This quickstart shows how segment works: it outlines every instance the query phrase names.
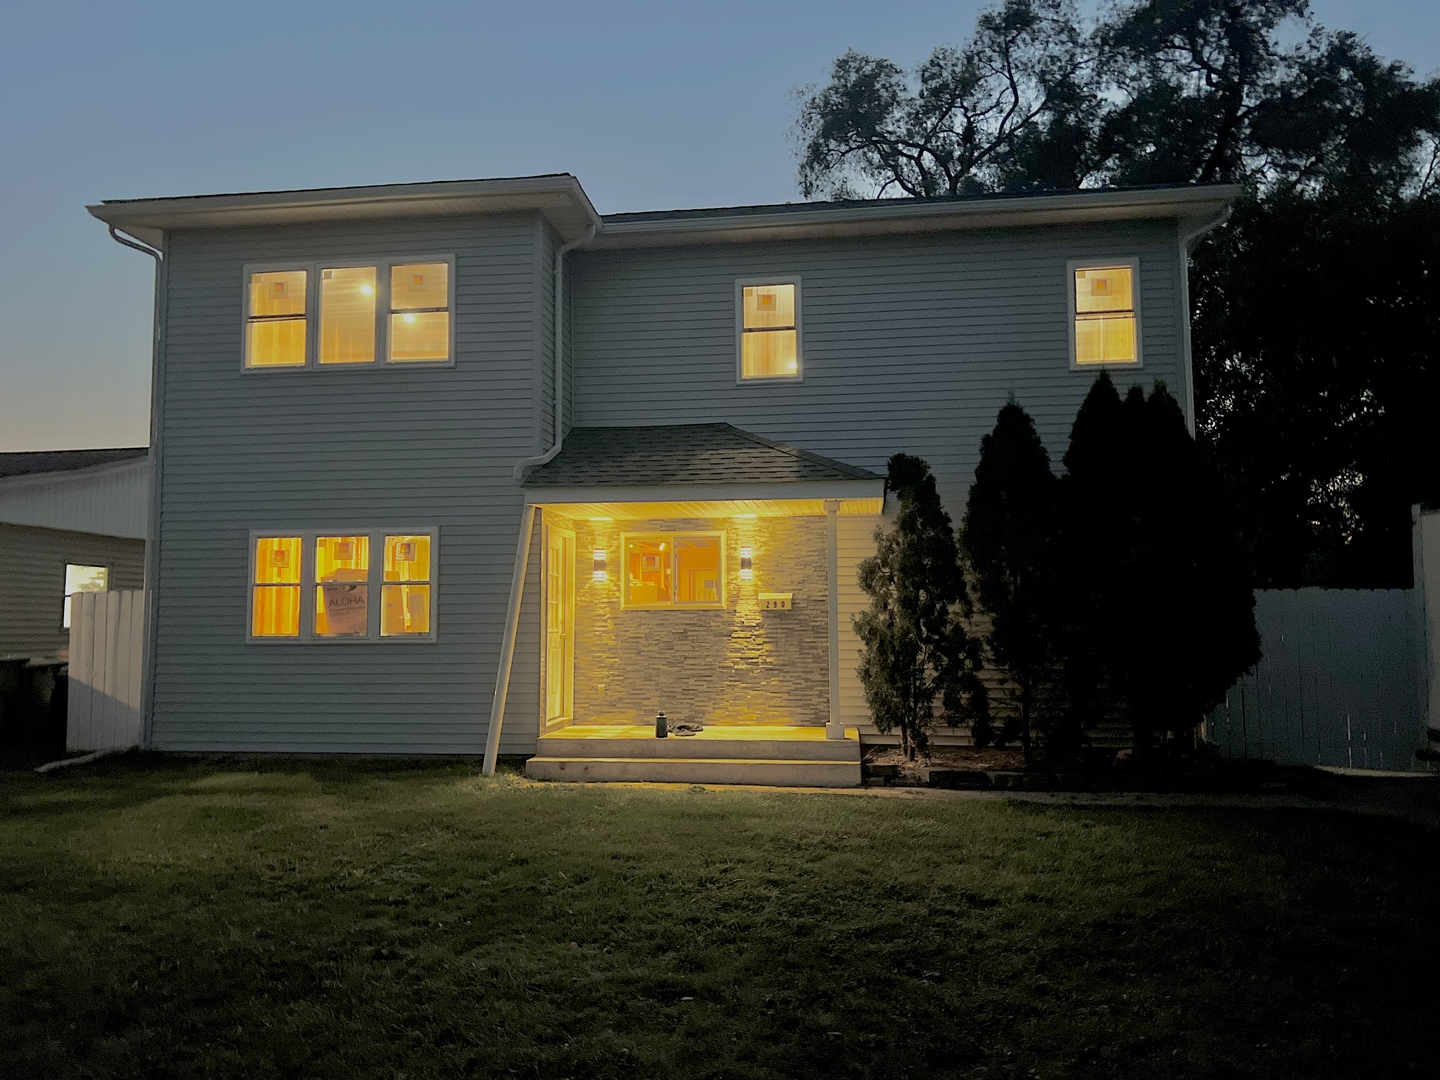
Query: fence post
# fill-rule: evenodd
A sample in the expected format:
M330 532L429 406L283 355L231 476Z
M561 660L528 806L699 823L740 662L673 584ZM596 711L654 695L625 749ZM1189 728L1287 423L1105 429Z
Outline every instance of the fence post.
M1423 513L1418 505L1413 508L1412 551L1414 565L1415 585L1420 603L1424 635L1427 738L1430 750L1440 749L1440 512Z

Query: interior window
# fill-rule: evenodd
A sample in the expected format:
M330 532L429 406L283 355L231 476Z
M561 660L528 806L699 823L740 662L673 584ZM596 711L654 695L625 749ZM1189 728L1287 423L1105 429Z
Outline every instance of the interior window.
M447 361L450 356L449 264L443 263L404 264L392 266L390 276L389 349L388 358L391 363Z
M740 373L743 380L780 378L793 379L799 376L798 327L796 304L796 287L794 283L743 286L741 309L742 309Z
M414 535L386 535L381 629L381 636L428 635L430 631L431 585L431 539L428 534Z
M251 273L250 278L246 325L245 362L247 367L285 367L304 366L306 362L306 314L307 270L300 269Z
M259 537L255 542L252 594L251 633L253 637L297 637L299 633L301 583L300 570L302 543L300 536L285 537Z
M368 535L322 536L316 538L314 571L316 608L315 619L316 636L366 636L369 629L368 606L369 553L370 539Z
M377 272L375 266L322 269L320 273L320 327L319 364L373 363L376 357L376 306Z
M723 533L682 533L635 536L626 536L625 544L624 607L724 606L724 588Z
M1139 359L1133 284L1133 268L1128 265L1079 268L1074 271L1075 307L1074 343L1076 365L1137 363Z

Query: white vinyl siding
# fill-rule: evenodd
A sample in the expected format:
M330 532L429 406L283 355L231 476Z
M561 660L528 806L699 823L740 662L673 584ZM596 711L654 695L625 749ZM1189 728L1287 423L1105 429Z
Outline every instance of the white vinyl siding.
M1133 381L1164 381L1187 411L1177 232L1172 220L837 240L573 252L574 415L577 426L722 422L881 473L897 450L916 454L931 464L950 512L958 518L978 458L979 442L1012 392L1033 417L1057 468L1074 418L1096 372L1070 370L1067 266L1072 260L1098 265L1136 256L1145 266L1139 284L1145 369ZM735 384L735 280L803 276L804 381ZM1123 393L1131 371L1115 375Z
M157 750L480 754L483 750L524 497L510 475L517 460L532 453L535 437L539 217L515 215L462 220L420 218L277 228L179 232L168 239L167 349L162 361L157 619L152 744ZM453 365L343 365L346 377L274 377L241 371L236 285L247 262L409 261L432 251L454 252ZM396 533L421 522L438 528L443 542L433 615L438 640L424 648L397 648L378 639L335 648L254 646L245 643L250 529L289 535L347 521ZM532 557L500 751L519 754L533 749L539 710L538 556Z

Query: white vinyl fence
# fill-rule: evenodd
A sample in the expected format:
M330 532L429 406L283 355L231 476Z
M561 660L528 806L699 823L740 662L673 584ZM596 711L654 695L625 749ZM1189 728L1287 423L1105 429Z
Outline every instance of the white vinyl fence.
M1255 613L1263 650L1262 661L1230 690L1224 703L1208 718L1206 735L1228 758L1270 760L1282 764L1397 771L1425 771L1414 752L1427 746L1427 671L1425 609L1421 590L1338 590L1316 589L1257 591Z
M142 730L141 695L142 690L145 592L136 590L73 594L69 652L68 716L66 745L68 751L124 749L140 745Z

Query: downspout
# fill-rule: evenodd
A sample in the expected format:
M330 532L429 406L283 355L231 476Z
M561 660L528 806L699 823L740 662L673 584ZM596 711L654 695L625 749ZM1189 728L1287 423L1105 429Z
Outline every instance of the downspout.
M555 254L553 270L554 288L553 360L554 368L554 434L552 446L543 454L520 460L515 467L512 477L518 484L530 469L547 463L561 451L564 435L564 377L565 371L563 341L564 297L564 257L572 250L590 242L596 236L596 227L591 225L586 236L558 248Z
M1179 248L1181 297L1183 314L1182 327L1182 347L1184 366L1187 427L1192 438L1196 435L1196 409L1194 383L1188 257L1201 236L1222 224L1230 217L1231 207L1227 205L1216 214L1191 231L1179 235Z
M492 776L496 766L515 647L536 511L535 507L528 504L523 508L512 575L512 580L482 768L483 776ZM583 238L560 246L556 251L553 268L554 298L553 346L554 352L554 439L551 447L544 454L523 459L516 464L513 474L514 482L521 483L529 469L549 462L561 451L564 435L564 257L572 250L592 240L597 232L593 224Z
M113 225L108 225L109 235L118 243L152 257L155 261L155 292L153 304L152 371L149 454L149 490L144 583L145 610L144 614L145 636L142 670L141 705L142 721L141 749L149 750L152 739L157 597L158 588L161 433L161 397L167 304L168 264L162 250L121 234Z

